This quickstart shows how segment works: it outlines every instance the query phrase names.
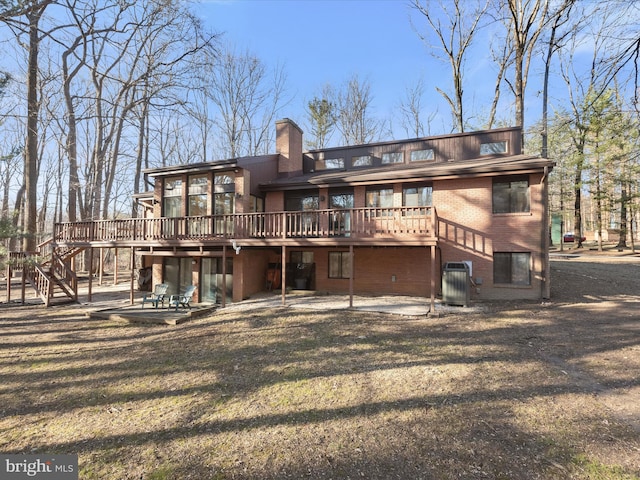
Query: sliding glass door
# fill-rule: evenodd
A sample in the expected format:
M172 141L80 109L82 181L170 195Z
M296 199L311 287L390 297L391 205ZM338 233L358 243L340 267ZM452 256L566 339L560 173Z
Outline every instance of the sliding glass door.
M203 258L201 265L201 295L202 301L207 302L219 303L222 301L223 283L223 279L222 258ZM233 258L227 258L226 275L226 296L228 302L232 299L233 285Z

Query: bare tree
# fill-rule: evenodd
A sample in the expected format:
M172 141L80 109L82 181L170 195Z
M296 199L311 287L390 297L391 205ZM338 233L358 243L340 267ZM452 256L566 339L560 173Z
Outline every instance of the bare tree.
M425 93L425 84L424 79L420 78L415 85L405 88L404 96L400 101L398 107L401 125L404 130L407 137L413 137L417 138L430 134L430 127L431 123L437 114L437 110L430 113L426 120L425 125L423 101Z
M449 63L452 75L453 93L450 95L437 86L437 90L449 104L454 120L455 129L459 132L464 132L466 119L463 99L464 89L464 67L465 55L480 27L480 23L488 9L491 0L460 0L438 1L436 10L434 1L412 0L412 5L427 21L431 31L435 36L437 41L432 41L429 35L418 32L419 37L431 48L435 46L441 52L435 56ZM445 20L444 25L441 18Z
M508 16L504 19L513 47L513 56L514 76L512 85L515 98L515 125L523 127L523 146L524 144L524 108L525 94L532 57L539 38L546 26L548 19L549 0L498 0L499 10L508 12Z
M51 4L54 0L31 0L8 5L2 4L0 12L0 21L8 25L14 32L16 38L20 39L25 34L27 38L25 46L27 50L27 110L26 143L24 154L24 193L25 203L23 251L36 251L37 215L38 147L38 124L40 103L38 87L39 59L40 42L43 34L40 28L40 21L47 7Z
M550 13L550 31L547 43L547 50L544 62L543 100L542 109L542 138L541 155L544 159L548 157L548 100L549 78L552 57L554 53L561 48L565 40L571 33L570 29L561 32L562 27L569 22L571 10L577 0L564 0Z
M281 67L276 67L270 79L268 69L263 62L249 52L238 54L228 47L226 52L220 57L220 63L214 66L211 81L210 96L220 115L215 122L222 134L220 149L223 156L233 158L244 155L255 155L267 152L270 147L272 124L275 117L285 103L286 77Z
M596 5L586 16L583 30L575 30L569 40L566 48L560 51L561 74L567 87L567 98L571 109L572 135L575 150L573 183L574 201L574 233L579 240L583 231L583 214L582 207L584 174L589 168L589 139L593 132L593 121L597 116L602 103L601 98L606 90L602 85L602 81L608 83L608 79L615 77L614 72L620 72L619 65L622 58L611 53L619 50L619 42L613 34L626 20L620 16L625 14L619 10L607 9L605 5ZM585 55L586 47L591 48L590 61L575 62L576 55ZM584 71L579 69L581 65L585 65Z
M360 81L357 75L353 75L336 94L337 126L342 135L342 140L345 145L353 145L369 143L379 138L383 128L383 123L372 116L372 100L371 87L368 81Z

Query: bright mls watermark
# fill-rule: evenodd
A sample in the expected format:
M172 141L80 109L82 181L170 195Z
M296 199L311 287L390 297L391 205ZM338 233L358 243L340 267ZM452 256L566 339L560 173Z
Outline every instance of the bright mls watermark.
M58 455L42 454L14 455L0 454L0 479L5 480L78 480L78 455Z

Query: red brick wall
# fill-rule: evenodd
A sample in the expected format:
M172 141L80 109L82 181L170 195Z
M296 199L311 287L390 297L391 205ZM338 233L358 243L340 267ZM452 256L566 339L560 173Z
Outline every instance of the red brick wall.
M354 290L356 294L371 294L375 295L398 294L424 296L430 296L430 249L426 247L354 247ZM312 249L292 249L291 250L313 251L316 272L315 285L317 291L322 292L341 293L345 294L349 292L349 280L329 278L329 251L343 251L348 252L348 248Z
M302 173L302 151L303 147L302 140L302 131L292 120L285 119L280 121L276 122L276 153L280 154L278 165L278 172L282 174L291 175L298 175Z
M439 229L442 263L468 260L472 262L472 275L474 279L481 279L482 285L472 289L473 297L487 299L539 298L541 286L540 282L542 266L541 234L540 227L543 213L541 175L530 175L530 193L531 211L527 213L511 214L492 214L492 177L463 180L449 180L434 183L433 200L439 219ZM497 286L493 284L493 251L516 252L530 252L532 256L532 281L530 286Z

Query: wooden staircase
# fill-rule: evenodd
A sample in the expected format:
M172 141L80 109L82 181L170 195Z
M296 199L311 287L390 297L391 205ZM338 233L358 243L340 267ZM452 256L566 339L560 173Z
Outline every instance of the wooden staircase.
M38 245L39 251L34 253L20 252L13 252L11 256L15 263L22 264L25 282L29 283L34 289L46 307L56 304L78 302L78 278L71 265L72 259L86 248L77 248L62 250L52 246L52 239L48 241Z

